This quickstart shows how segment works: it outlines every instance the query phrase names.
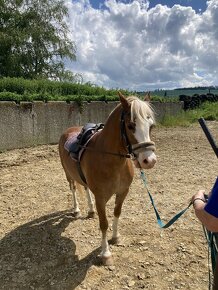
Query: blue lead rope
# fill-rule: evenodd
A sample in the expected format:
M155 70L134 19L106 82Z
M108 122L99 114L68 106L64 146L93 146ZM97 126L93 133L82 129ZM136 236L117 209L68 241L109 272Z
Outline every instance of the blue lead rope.
M168 223L164 224L161 219L159 214L155 206L154 201L147 187L147 184L145 175L143 171L141 169L140 174L140 175L147 190L150 200L155 212L158 224L160 227L161 228L167 228L171 226L175 221L179 219L179 217L183 215L189 208L192 204L192 201L188 206L188 207L181 211L172 218ZM209 231L203 226L204 233L207 241L208 243L208 268L209 266L209 260L211 258L212 269L213 273L214 273L216 265L217 247L216 249L215 235L218 233L215 234ZM210 268L209 270L209 290L211 289L211 285L212 285L211 281L211 277Z
M208 231L203 225L203 229L205 236L206 239L208 244L208 249L210 253L211 259L212 268L213 272L214 273L216 265L217 248L216 247L216 237L217 233L215 233Z
M188 206L188 207L181 211L172 218L168 223L164 224L161 219L159 214L154 203L154 201L151 194L150 193L147 187L147 184L145 175L143 171L141 169L140 174L140 175L147 190L150 200L156 215L158 226L159 224L160 228L167 228L169 227L185 213L189 208L192 204L192 201Z

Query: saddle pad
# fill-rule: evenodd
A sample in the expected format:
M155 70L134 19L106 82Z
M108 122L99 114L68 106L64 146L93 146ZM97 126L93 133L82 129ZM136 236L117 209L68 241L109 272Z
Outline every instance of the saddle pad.
M71 152L80 151L76 149L80 149L78 147L78 141L77 136L78 138L79 132L78 134L71 136L68 138L64 145L64 147L67 151L71 153Z
M96 124L92 123L88 123L82 128L81 132L78 133L69 137L65 143L64 146L65 150L67 150L72 158L77 161L80 161L82 155L85 149L86 148L82 148L85 147L94 135L104 127L104 124L100 123Z
M78 147L78 141L77 136L78 138L79 132L78 134L71 136L68 138L64 145L65 150L70 153L71 158L75 160L76 161L80 159L79 156L81 154L79 154L82 149L83 152L84 148L80 148L74 152Z
M84 153L85 149L86 148L80 148L79 146L79 150L75 152L74 153L73 149L78 147L78 141L77 137L79 134L78 132L78 134L71 136L68 138L64 145L65 151L66 149L69 153L72 159L74 159L76 161L80 161L83 153ZM87 141L83 146L85 147L89 142L91 139L95 134L95 132Z

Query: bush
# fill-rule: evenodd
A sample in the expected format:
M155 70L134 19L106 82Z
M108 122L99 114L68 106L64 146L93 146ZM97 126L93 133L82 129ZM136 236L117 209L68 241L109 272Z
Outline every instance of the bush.
M53 81L45 79L33 80L28 80L21 78L0 78L0 92L5 92L3 91L19 94L21 95L26 94L46 94L50 96L60 96L79 95L94 96L92 95L103 96L101 95L113 96L117 94L117 90L108 90L102 87L98 87L90 84L89 83L85 84L74 83L64 82Z
M16 93L8 92L0 92L0 100L3 101L16 101L14 102L19 103L21 100L22 96Z

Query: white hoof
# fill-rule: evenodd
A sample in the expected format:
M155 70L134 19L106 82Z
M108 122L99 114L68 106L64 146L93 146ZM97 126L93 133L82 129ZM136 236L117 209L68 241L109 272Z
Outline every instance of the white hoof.
M81 218L81 212L79 211L74 211L74 217L78 219L80 216Z
M113 264L113 260L112 256L106 257L102 256L101 260L102 258L102 264L105 266L112 266Z
M112 239L108 242L112 245L120 245L121 244L121 240L120 237L112 237Z
M94 218L95 216L95 212L93 211L89 211L88 214L87 218Z

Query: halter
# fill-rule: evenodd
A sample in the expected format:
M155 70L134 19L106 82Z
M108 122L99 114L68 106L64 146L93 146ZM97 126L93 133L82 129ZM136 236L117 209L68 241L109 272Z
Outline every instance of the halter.
M132 144L130 142L126 132L125 120L124 117L126 114L123 109L121 115L120 126L121 136L124 141L125 144L127 148L128 152L130 156L133 160L136 159L136 156L132 149Z
M138 153L139 153L145 150L150 150L155 151L155 143L151 141L149 142L142 142L134 144L131 144L130 142L126 131L125 120L124 118L126 114L127 113L123 110L121 114L121 118L120 125L121 135L126 145L130 158L134 160L137 159Z

